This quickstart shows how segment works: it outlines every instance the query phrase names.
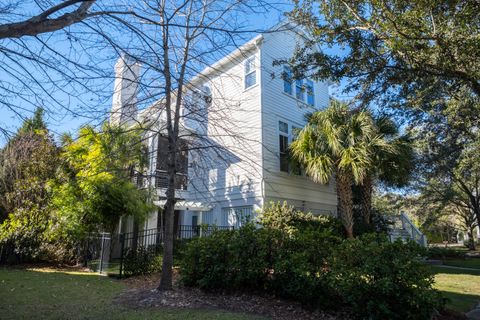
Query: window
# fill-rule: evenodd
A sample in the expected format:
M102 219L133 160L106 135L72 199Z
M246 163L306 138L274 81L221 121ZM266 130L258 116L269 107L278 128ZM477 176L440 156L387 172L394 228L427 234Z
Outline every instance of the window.
M213 217L213 211L211 210L203 212L202 213L202 224L212 225L214 224Z
M256 71L255 60L255 56L252 56L245 61L245 66L244 64L245 70L245 89L246 89L256 84Z
M244 206L240 207L223 208L223 220L224 226L234 226L235 228L240 227L246 223L252 220L253 209L252 206Z
M289 165L290 173L294 174L295 175L301 175L302 173L300 164L296 161L292 159L288 159L290 160ZM296 139L301 129L302 128L300 128L293 126L292 126L291 130L291 134L292 140Z
M302 101L304 100L303 95L304 97L303 86L303 81L302 79L298 79L297 81L296 79L296 98Z
M290 158L289 149L289 145L296 136L301 129L298 127L293 126L283 121L279 121L279 153L280 167L280 171L290 173L297 175L301 175L302 173L300 165L295 161Z
M289 145L289 131L288 124L284 122L280 121L279 122L279 149L280 167L280 171L287 172L289 172L288 145Z
M307 80L306 83L307 101L308 104L312 106L314 106L314 85L312 80Z
M284 92L290 94L291 96L292 92L292 71L290 67L286 66L284 66L283 83L284 81Z

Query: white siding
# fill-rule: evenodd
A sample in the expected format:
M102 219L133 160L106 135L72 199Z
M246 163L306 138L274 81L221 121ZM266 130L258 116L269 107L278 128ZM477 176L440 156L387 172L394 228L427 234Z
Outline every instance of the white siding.
M316 184L302 176L293 175L279 171L279 156L278 125L279 119L300 128L305 124L305 114L324 107L328 104L328 86L324 83L314 82L315 106L308 106L290 95L283 93L282 66L272 67L273 60L292 57L298 37L292 32L264 34L262 42L237 56L229 56L226 64L215 65L216 70L195 83L196 88L208 87L213 100L208 108L208 117L199 133L209 140L209 148L189 152L189 183L187 192L178 193L178 197L213 205L211 210L205 217L205 222L220 225L237 223L225 219L225 213L233 208L248 207L255 213L268 201L285 201L301 209L320 214L336 214L337 199L333 183L326 185ZM257 72L255 85L245 89L244 68L244 60L255 54ZM185 211L182 215L182 224L190 224L193 211ZM156 222L156 217L151 216L147 225L151 228ZM152 152L152 161L150 169L154 170L155 152ZM156 146L155 139L151 138L151 145Z
M284 32L272 33L264 35L264 40L261 51L262 69L262 113L263 143L263 166L265 195L266 201L272 200L277 201L286 200L293 205L307 209L315 213L329 213L336 214L337 198L334 188L334 182L327 185L316 184L302 176L297 176L279 171L279 141L278 122L283 121L301 128L305 123L305 114L326 107L329 100L327 84L320 82L314 82L315 106L311 107L299 101L293 96L283 92L283 81L281 77L283 66L271 66L275 60L290 58L293 54L296 46L303 39L290 30Z
M190 155L190 167L189 171L190 181L188 193L188 199L214 204L215 208L212 211L213 220L220 225L224 222L221 216L221 208L242 205L255 205L261 202L262 172L261 164L262 162L261 133L260 90L261 86L260 57L258 50L243 53L243 54L233 60L220 73L202 83L210 88L212 96L212 103L208 112L207 135L219 148L210 148L199 152L193 151ZM256 84L246 89L244 85L244 61L253 55L256 57Z

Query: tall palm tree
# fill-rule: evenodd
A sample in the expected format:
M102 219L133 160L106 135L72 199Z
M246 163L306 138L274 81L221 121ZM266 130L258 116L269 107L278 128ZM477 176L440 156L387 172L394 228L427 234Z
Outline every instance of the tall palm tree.
M377 131L370 113L363 111L351 111L347 105L333 100L328 108L311 115L307 124L299 133L297 139L291 144L291 151L293 158L300 162L309 177L316 182L327 183L333 175L336 181L336 188L339 200L339 211L348 237L353 237L353 216L352 185L362 183L372 165L373 159L371 151L386 144Z
M384 185L392 187L401 187L406 185L410 179L413 162L413 149L410 141L407 136L400 136L398 127L396 123L386 116L374 117L374 122L377 132L377 138L384 140L383 144L373 144L372 149L370 153L372 157L371 165L362 183L359 187L360 195L361 212L363 219L366 224L370 224L371 220L372 200L373 189L376 183L380 182Z

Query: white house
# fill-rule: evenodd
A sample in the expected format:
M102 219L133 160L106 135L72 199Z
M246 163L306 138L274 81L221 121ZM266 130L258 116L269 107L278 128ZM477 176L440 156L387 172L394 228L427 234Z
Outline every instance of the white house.
M337 197L333 181L325 185L312 182L289 162L286 150L297 129L304 127L306 114L323 108L329 103L328 84L305 79L298 81L289 81L289 68L285 66L274 66L274 61L291 57L298 43L304 41L302 34L291 30L262 33L200 73L190 81L191 91L186 101L194 101L183 107L182 127L185 132L195 132L195 136L207 141L208 148L194 148L181 156L182 162L177 184L176 225L215 224L221 226L238 226L246 219L251 218L259 209L270 201L286 201L297 208L317 214L337 215ZM166 177L162 165L165 147L165 138L161 137L163 113L160 102L136 114L136 121L152 123L154 129L148 138L150 155L149 182L156 189L155 202L160 208L164 202ZM133 79L139 67L126 59L120 59L116 66L117 78L114 95L111 121L120 122L124 113L132 114L131 103L137 100L129 96L137 91ZM156 228L161 225L159 212L154 212L145 223L144 229ZM189 143L196 140L186 134L184 139Z

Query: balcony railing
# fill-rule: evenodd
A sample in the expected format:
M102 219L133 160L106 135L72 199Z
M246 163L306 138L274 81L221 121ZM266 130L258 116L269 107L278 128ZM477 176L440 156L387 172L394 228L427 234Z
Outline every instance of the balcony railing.
M167 188L168 186L168 174L166 171L156 170L154 177L155 179L155 187L158 188ZM187 190L188 180L188 178L186 174L181 173L177 173L176 176L176 182L175 189L180 190Z
M143 174L139 172L135 172L132 176L132 182L139 188L148 188L148 182L150 177L152 183L157 188L168 188L168 174L166 171L156 170L155 174L149 177L149 176ZM176 184L175 189L180 190L187 190L188 178L186 174L181 173L177 173L176 178Z

